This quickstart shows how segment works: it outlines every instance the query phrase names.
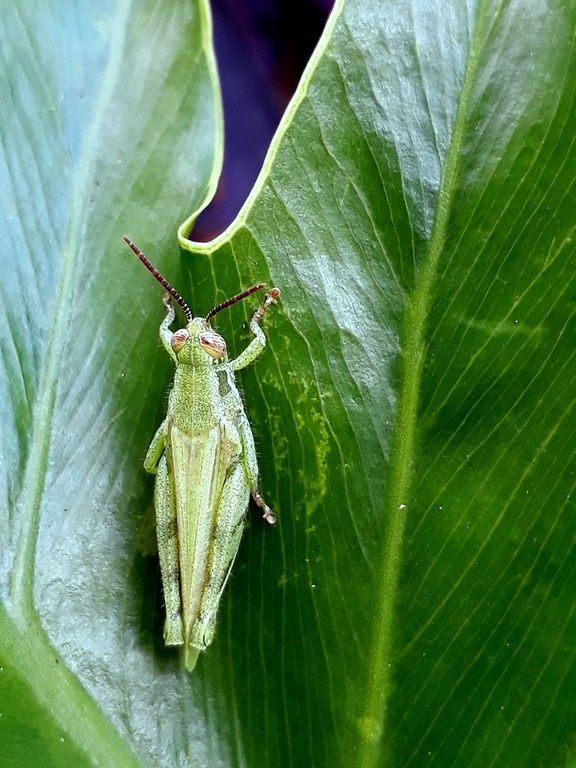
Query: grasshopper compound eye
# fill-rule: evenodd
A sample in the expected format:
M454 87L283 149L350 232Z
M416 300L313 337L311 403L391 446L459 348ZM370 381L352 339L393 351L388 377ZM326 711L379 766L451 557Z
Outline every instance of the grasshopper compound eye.
M189 338L189 332L185 329L180 329L175 332L172 336L170 343L172 349L176 354L182 349L186 342Z
M204 331L199 336L199 342L203 349L214 359L222 359L226 354L227 349L225 339L214 331Z

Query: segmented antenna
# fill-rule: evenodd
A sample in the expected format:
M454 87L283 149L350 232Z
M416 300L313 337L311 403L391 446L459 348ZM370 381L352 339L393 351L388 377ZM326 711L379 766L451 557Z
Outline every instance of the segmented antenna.
M235 295L226 300L215 307L206 315L205 320L208 322L218 313L232 305L244 299L262 288L266 287L266 283L258 283Z
M182 309L188 322L192 322L193 316L189 307L182 297L172 286L166 279L155 267L139 248L126 235L122 238L158 282L163 286L179 305Z

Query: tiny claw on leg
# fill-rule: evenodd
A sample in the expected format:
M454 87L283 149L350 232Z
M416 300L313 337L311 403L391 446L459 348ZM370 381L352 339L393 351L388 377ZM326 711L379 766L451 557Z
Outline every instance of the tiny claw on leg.
M274 287L267 293L264 301L258 308L253 315L252 322L259 323L265 313L271 305L276 304L278 299L280 295L280 291L278 288Z
M171 296L169 292L165 292L163 296L162 301L167 311L171 311L172 307L171 298Z
M257 491L253 491L251 495L256 505L263 510L263 517L269 524L274 525L277 519L274 513L261 496Z
M266 294L265 305L269 305L273 303L276 303L280 296L280 288L274 287Z

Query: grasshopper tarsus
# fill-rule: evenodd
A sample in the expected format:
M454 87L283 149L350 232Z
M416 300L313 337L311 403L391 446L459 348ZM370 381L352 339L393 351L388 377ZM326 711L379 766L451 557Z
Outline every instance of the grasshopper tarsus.
M251 496L255 504L263 511L262 515L263 519L271 525L276 524L277 520L275 513L272 510L266 503L260 494L256 491L252 491Z
M278 299L279 298L281 293L279 288L275 287L270 290L268 297L270 299L270 303L275 303Z
M258 307L254 314L252 318L252 322L258 324L269 307L277 303L277 301L280 295L280 291L278 288L274 287L267 293L265 299L262 304Z

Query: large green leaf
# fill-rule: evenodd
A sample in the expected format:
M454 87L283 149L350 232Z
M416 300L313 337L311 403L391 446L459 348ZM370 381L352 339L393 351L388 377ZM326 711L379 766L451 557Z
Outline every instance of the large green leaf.
M96 7L52 8L25 2L4 11L2 154L2 310L0 413L2 428L2 606L0 610L0 766L106 766L545 766L574 764L576 701L576 556L573 533L575 332L574 235L576 8L569 0L429 4L353 0L337 8L283 123L253 194L230 231L206 247L184 239L186 273L177 268L176 226L189 211L201 208L214 189L220 158L220 122L206 9L191 2L132 5L111 0ZM268 350L241 379L260 450L262 490L282 518L277 531L250 524L222 605L216 640L191 677L161 642L161 606L150 511L151 488L140 463L162 413L170 371L157 340L161 292L119 242L125 231L144 247L200 312L257 278L282 288L282 306L267 318ZM248 307L233 309L218 322L234 350L245 344Z

